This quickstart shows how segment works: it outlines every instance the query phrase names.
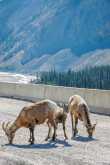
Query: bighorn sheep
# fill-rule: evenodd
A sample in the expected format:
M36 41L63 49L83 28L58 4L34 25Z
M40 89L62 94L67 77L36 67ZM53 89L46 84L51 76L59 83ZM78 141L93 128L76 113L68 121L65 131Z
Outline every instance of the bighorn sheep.
M95 129L96 124L92 125L91 122L89 113L89 109L87 104L86 102L81 96L77 95L74 95L69 98L68 108L69 106L69 111L71 116L72 128L72 138L74 138L78 132L77 128L78 120L78 119L84 122L84 124L88 133L89 137L92 137L93 135L93 133Z
M66 122L68 111L68 106L66 104L60 103L56 105L60 106L58 107L61 107L59 112L58 112L56 116L56 121L55 119L56 122L57 127L59 123L62 123L63 129L65 140L68 139L66 132L65 124ZM45 140L49 140L47 139L51 138L52 128L50 124L50 123L47 122L49 128L48 133L48 135Z
M54 102L50 100L44 100L35 103L29 106L23 108L16 119L11 126L9 126L9 122L5 124L3 121L2 126L2 127L4 131L8 138L9 143L12 144L14 139L15 133L19 128L24 127L29 128L30 132L30 137L29 141L32 145L34 142L34 129L35 125L42 124L46 121L47 121L48 125L53 127L54 129L54 131L52 139L55 140L56 136L56 130L57 126L56 121L56 117L62 112L63 114L63 110ZM48 135L50 136L50 132Z

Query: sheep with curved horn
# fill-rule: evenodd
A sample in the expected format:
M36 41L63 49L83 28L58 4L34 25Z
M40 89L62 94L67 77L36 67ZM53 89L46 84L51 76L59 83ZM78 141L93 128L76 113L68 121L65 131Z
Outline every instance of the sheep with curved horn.
M52 140L55 140L56 136L57 123L56 125L57 118L61 112L62 114L63 112L62 108L61 108L54 102L50 100L43 100L41 101L34 103L31 105L23 108L14 122L9 126L9 123L6 123L6 126L4 122L3 121L2 127L5 133L8 138L9 143L12 144L14 139L15 133L18 129L22 127L29 128L30 132L30 137L29 141L32 145L33 144L35 139L34 138L34 131L35 125L43 124L44 122L49 121L47 122L51 125L49 126L54 128L54 132L52 138Z

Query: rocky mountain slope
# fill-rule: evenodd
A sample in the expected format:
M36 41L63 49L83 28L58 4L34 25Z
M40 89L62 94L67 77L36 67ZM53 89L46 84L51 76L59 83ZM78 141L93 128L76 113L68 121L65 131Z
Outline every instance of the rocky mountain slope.
M78 0L58 0L54 1L50 0L31 0L33 1L27 0L22 1L16 0L0 0L0 70L3 71L26 72L34 72L37 70L41 71L47 69L51 67L56 67L58 71L63 71L73 66L74 62L78 60L85 53L99 49L106 49L110 48L110 0L90 0L86 1Z
M83 55L80 59L79 57L79 60L76 61L72 68L72 69L76 71L81 70L88 67L101 66L103 66L110 65L110 49L106 49L102 50L96 50Z

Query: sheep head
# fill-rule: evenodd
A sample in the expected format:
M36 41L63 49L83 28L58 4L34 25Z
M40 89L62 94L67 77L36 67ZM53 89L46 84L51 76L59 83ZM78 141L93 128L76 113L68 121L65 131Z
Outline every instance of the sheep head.
M10 145L11 144L12 144L14 136L15 136L15 131L13 129L13 125L10 126L10 123L12 122L6 122L8 123L3 122L2 124L2 128L6 135L8 139Z
M92 137L95 130L95 128L97 124L97 121L96 123L89 127L87 127L87 131L90 138Z
M63 108L64 112L68 113L69 112L68 109L68 104L62 103L58 103L58 106L62 108Z

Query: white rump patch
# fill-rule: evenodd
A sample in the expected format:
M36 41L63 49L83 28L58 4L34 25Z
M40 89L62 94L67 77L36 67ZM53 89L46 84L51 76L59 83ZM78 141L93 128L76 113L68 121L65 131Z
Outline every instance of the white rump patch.
M58 108L57 104L53 101L49 100L46 100L48 104L48 106L51 107L49 108L54 110Z

